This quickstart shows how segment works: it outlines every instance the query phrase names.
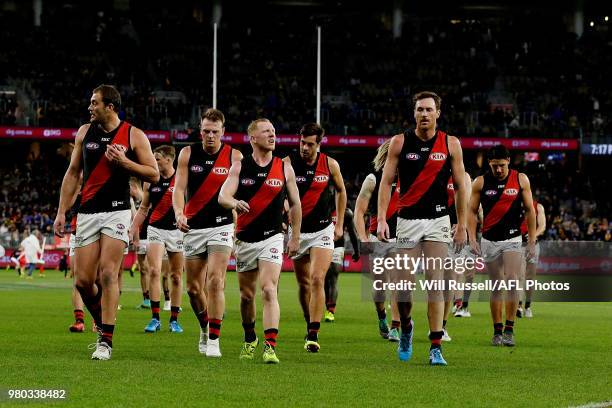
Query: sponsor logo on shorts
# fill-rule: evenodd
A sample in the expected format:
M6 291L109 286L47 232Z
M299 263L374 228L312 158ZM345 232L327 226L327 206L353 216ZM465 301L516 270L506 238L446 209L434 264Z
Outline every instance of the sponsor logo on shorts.
M223 167L215 167L211 170L214 174L219 175L226 175L230 172L229 171L227 168Z
M306 182L306 177L302 176L296 176L296 182L298 183L302 183Z
M322 239L322 241L329 241L330 239L330 237L328 236L323 236Z
M125 229L125 225L121 224L117 224L116 227L119 230L123 230Z
M190 168L191 171L195 173L200 173L204 171L204 168L202 166L198 165L192 165Z
M416 243L416 241L415 241L410 238L406 237L401 237L403 238L397 238L397 243L400 245L415 245Z
M514 189L513 188L504 190L504 195L514 196L518 194L518 189Z
M420 155L416 153L409 153L406 155L406 159L411 160L418 160L420 159Z
M442 161L446 160L447 156L446 154L439 152L435 152L437 153L431 153L429 157L429 159L436 161Z
M269 251L274 254L278 253L278 249L276 248L270 248Z
M90 143L86 143L85 147L89 150L95 150L99 148L101 146L97 143L93 142L88 142Z
M241 180L241 184L246 186L250 186L255 184L255 180L248 178L246 178Z
M495 190L486 190L485 193L486 196L493 196L497 194L497 191Z
M220 235L224 237L226 237L230 234L227 232L221 232Z
M443 238L449 238L449 236L445 234L444 233Z
M184 240L179 240L175 243L177 243L177 245L182 246L184 242L182 241Z
M442 227L441 230L443 232L448 232L449 230L449 228L447 227Z
M242 269L247 266L247 263L245 262L236 262L237 268L238 269Z
M326 175L322 175L314 177L313 181L316 183L324 183L328 181L329 179L330 178Z
M281 187L283 184L282 180L278 179L269 179L265 181L265 184L271 187Z
M186 245L185 248L186 251L191 251L195 248L191 245Z

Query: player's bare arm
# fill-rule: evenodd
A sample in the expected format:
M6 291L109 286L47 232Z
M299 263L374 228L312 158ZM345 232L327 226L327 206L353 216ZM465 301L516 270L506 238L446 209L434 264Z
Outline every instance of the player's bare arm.
M218 201L221 206L227 209L235 210L239 215L248 212L250 209L249 205L244 201L235 199L234 196L237 192L241 167L241 161L237 161L232 163L228 177L222 186L219 194Z
M476 231L479 214L481 192L484 184L484 178L480 176L473 181L471 195L468 206L467 217L467 226L470 246L473 252L479 255L481 254L479 245L476 236Z
M189 228L186 217L184 214L185 200L185 192L188 180L188 165L191 153L191 147L189 146L183 148L179 154L176 172L174 190L172 195L173 209L174 209L177 228L183 232L188 232Z
M329 165L331 178L336 191L335 197L337 220L335 227L334 238L336 240L340 239L344 234L344 217L346 208L347 198L346 188L345 187L339 164L335 159L329 158Z
M372 174L368 174L368 175L363 182L355 204L354 217L354 223L357 234L359 238L362 242L367 242L369 239L365 223L365 216L374 190L376 185L376 177Z
M466 212L470 194L466 186L465 176L466 177L463 159L462 149L458 138L449 135L448 145L451 161L451 169L453 182L456 187L455 194L457 218L457 226L453 238L455 249L458 253L465 245L467 237L466 227Z
M84 138L91 125L87 124L80 127L77 132L69 166L62 181L58 210L54 224L54 233L58 236L63 238L65 226L65 214L73 203L78 191L82 174L83 167L82 150Z
M289 208L288 215L290 223L292 227L292 233L289 239L287 250L289 256L292 257L296 255L299 248L299 242L302 216L301 205L298 188L296 182L294 171L290 163L284 161L284 169L286 180L287 200L289 204Z
M392 184L396 174L400 155L404 141L404 134L399 134L394 136L391 140L386 161L384 167L379 190L377 208L377 218L378 224L377 235L379 240L386 241L389 239L389 228L386 221L386 214L390 201Z

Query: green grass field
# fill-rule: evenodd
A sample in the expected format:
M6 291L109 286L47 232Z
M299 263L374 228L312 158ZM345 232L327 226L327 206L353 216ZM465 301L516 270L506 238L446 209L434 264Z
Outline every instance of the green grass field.
M340 293L335 324L322 323L320 338L322 348L319 354L307 354L303 349L304 324L298 302L294 275L283 273L280 283L281 319L278 352L282 364L274 366L261 364L261 345L255 363L245 363L237 360L242 338L236 273L228 273L226 294L227 310L221 337L222 359L214 360L203 357L197 352L198 326L185 295L181 320L186 333L176 335L167 331L168 312L162 312L163 331L153 335L143 333L143 328L150 318L150 311L135 309L141 300L138 275L131 279L126 272L111 361L91 361L87 345L95 341L88 316L86 334L72 334L67 330L72 321L69 281L55 271L47 271L47 277L27 281L1 269L0 274L0 386L3 390L0 406L23 406L24 402L9 402L5 389L66 389L68 398L57 406L133 407L210 406L400 406L468 406L562 407L612 400L612 303L535 303L534 319L517 321L517 348L495 348L489 345L492 332L487 302L471 303L472 319L451 319L448 328L453 340L443 345L448 367L429 367L425 304L415 305L415 339L413 360L404 364L397 360L394 344L379 338L373 304L361 300L359 274L342 274L339 281ZM262 338L261 316L259 307L257 333ZM28 406L49 405L52 401L24 403Z

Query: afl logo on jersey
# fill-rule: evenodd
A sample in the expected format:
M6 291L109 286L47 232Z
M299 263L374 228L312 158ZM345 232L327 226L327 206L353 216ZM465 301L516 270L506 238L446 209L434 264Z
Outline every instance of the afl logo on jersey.
M505 195L514 196L518 194L518 190L516 189L510 188L512 189L508 189L504 190L504 193Z
M270 179L265 181L265 184L271 187L281 187L283 184L282 180L278 179Z
M202 166L196 165L192 165L190 169L192 172L196 173L200 173L204 171L204 168Z
M255 180L247 178L241 180L241 184L246 186L250 186L255 184Z
M306 182L306 177L302 176L296 176L296 182L298 183L302 183Z
M159 187L154 187L149 191L156 193L161 191L161 188Z
M438 152L434 153L431 153L429 157L431 160L438 161L442 161L446 160L447 156L446 154Z
M229 171L227 168L223 167L215 167L211 170L214 174L219 175L226 175L230 172Z
M497 194L497 191L495 190L487 190L486 192L485 190L485 195L488 196L493 196Z
M100 147L98 143L92 142L90 142L85 145L85 147L89 150L95 150L99 148Z
M418 160L420 159L420 155L416 153L410 153L406 155L406 158L409 160Z
M319 175L314 177L313 181L317 183L324 183L328 181L329 179L329 177L325 175Z

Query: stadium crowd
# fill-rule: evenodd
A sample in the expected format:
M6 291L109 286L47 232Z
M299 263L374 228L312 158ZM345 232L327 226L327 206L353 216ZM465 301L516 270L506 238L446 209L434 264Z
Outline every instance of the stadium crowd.
M273 117L280 133L295 133L303 123L315 117L316 24L323 28L323 49L322 120L330 134L391 135L412 120L408 107L410 95L421 89L435 89L445 99L442 126L457 135L519 137L578 137L581 133L594 137L611 135L612 123L608 114L612 105L611 79L601 67L610 66L612 55L606 51L609 34L588 28L581 38L569 32L559 19L541 19L539 15L473 20L450 20L442 17L425 21L405 18L402 35L395 38L388 15L376 13L370 15L309 17L292 9L268 16L266 24L256 24L252 12L239 15L224 13L219 30L219 107L228 114L228 129L241 132L253 117ZM33 28L27 18L3 12L0 16L4 29L0 67L8 76L8 87L17 89L19 96L0 96L1 124L29 123L43 126L76 127L86 115L82 102L93 83L116 83L125 99L124 116L143 129L182 128L197 123L199 112L210 104L212 30L205 16L182 9L158 13L154 10L133 8L131 12L101 11L92 6L59 6L45 5L42 26Z

